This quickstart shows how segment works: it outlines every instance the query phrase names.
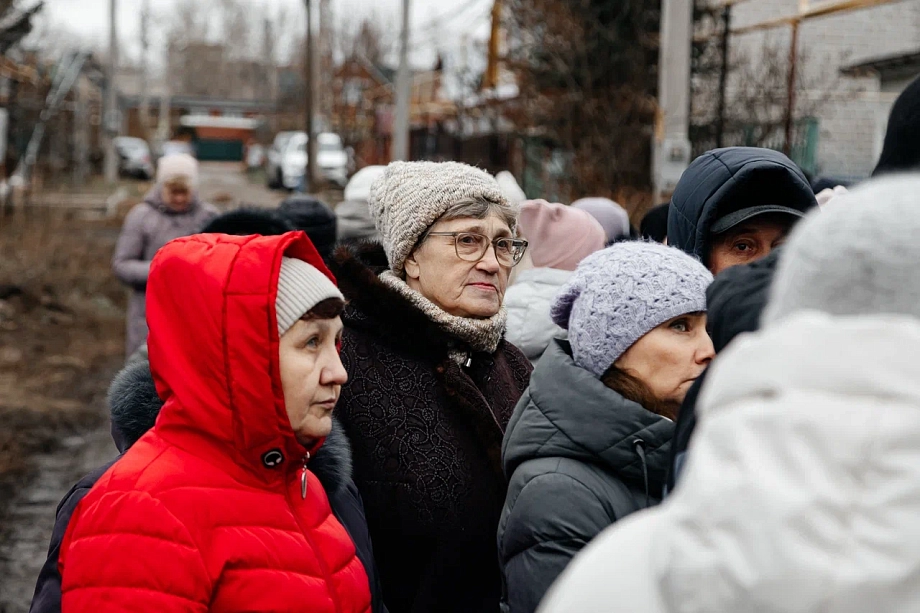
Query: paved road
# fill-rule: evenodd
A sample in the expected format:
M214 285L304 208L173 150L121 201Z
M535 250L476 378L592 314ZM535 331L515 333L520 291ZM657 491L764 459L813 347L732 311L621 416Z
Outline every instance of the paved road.
M0 528L0 613L27 613L38 573L46 558L48 544L57 504L74 483L91 470L107 462L117 454L109 432L109 426L106 421L95 430L75 434L61 441L59 448L49 453L33 457L31 461L35 469L32 480L24 485L11 502L8 514ZM251 183L245 174L241 173L239 164L205 163L201 165L200 191L205 199L216 202L224 208L233 208L242 204L265 207L275 206L287 195L282 192L273 192L258 184ZM104 402L99 401L99 410L104 411ZM100 390L100 401L106 390Z
M17 495L6 519L4 529L10 528L9 536L0 545L0 613L24 613L28 611L38 573L47 556L48 543L54 520L54 512L63 495L85 474L111 460L117 453L107 425L93 431L65 438L56 451L34 457L33 464L36 468L35 479Z

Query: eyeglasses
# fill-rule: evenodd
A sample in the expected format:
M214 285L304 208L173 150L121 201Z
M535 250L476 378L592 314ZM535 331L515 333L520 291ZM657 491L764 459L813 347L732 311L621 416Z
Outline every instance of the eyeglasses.
M426 236L446 236L454 238L454 244L457 256L464 261L477 262L484 257L490 245L492 245L499 264L508 267L512 267L518 264L526 251L528 244L526 240L502 237L491 240L487 237L478 233L456 232L430 232Z

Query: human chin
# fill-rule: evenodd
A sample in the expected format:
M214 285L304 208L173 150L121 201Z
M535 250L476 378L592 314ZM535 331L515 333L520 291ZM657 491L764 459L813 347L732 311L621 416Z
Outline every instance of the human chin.
M479 294L469 296L464 300L463 309L473 317L482 318L489 318L495 315L499 311L501 306L499 297L496 291L492 290L490 295L481 290L477 290L472 294Z

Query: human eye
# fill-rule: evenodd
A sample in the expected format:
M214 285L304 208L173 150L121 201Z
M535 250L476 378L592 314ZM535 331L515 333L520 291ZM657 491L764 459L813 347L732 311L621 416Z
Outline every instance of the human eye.
M679 318L669 323L669 328L679 332L689 332L691 328L691 324L688 318Z
M300 344L301 349L314 349L318 348L321 342L320 334L314 334L307 336Z
M514 245L515 241L511 239L507 238L502 238L495 241L496 248L504 252L510 253L514 249Z
M472 246L478 244L479 240L477 236L473 234L465 234L459 234L456 239L459 244L467 246Z
M745 254L749 254L754 252L756 248L755 242L749 239L740 239L732 242L732 250L741 253Z

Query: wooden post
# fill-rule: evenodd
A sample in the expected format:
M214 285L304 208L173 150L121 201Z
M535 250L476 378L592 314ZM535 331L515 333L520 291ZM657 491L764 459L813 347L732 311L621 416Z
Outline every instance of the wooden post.
M787 104L785 116L785 129L784 148L783 153L788 156L791 156L792 149L795 103L796 101L795 94L797 71L797 63L799 28L800 23L797 19L792 22L789 64L787 94Z

